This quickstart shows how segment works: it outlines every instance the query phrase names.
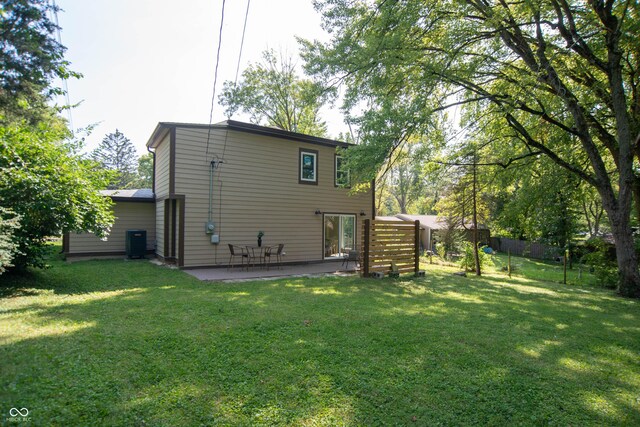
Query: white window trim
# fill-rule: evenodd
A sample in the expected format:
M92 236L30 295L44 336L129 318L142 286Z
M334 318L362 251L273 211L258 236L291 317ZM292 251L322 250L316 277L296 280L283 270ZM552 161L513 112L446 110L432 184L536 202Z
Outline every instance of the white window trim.
M338 171L339 173L338 164L338 159L342 159L342 156L338 155L335 155L334 166L334 182L336 187L345 188L350 188L351 186L350 174L350 170L340 170L340 172L346 173L347 178L347 182L348 183L344 184L338 182Z
M318 157L317 153L309 151L300 151L300 175L299 177L300 181L306 182L317 183L317 157ZM304 178L303 176L304 168L304 164L303 160L305 156L312 156L314 160L313 161L313 172L314 178L312 179Z

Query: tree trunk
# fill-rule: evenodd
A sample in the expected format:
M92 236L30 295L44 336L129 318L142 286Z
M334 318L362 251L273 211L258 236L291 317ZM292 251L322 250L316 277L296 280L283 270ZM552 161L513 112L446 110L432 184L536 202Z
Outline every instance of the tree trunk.
M634 201L635 215L638 222L640 222L640 179L636 179L636 180L633 185L633 195Z
M628 213L619 212L618 215L610 213L611 225L612 232L615 241L616 255L619 273L618 291L622 296L640 298L640 273L638 269L638 258L636 252Z
M473 174L473 218L472 216L473 224L473 240L474 250L475 272L477 276L481 276L481 269L479 257L478 238L477 210L477 159L474 155Z

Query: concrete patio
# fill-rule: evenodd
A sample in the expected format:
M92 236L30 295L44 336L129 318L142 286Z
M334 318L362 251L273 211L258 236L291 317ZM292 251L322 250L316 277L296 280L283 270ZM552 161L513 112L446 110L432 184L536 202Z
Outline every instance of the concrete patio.
M225 267L219 268L206 268L187 270L183 270L187 273L201 280L208 281L243 281L267 279L273 279L285 277L309 277L331 275L351 275L356 274L356 265L350 261L348 268L342 265L342 260L316 263L293 265L284 265L280 268L272 266L269 270L262 267L251 267L248 271L244 268L236 267L230 270Z

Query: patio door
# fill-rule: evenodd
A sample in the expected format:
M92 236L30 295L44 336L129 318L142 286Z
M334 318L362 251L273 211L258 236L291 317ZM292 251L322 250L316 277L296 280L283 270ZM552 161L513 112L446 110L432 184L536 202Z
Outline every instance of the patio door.
M356 219L355 215L337 214L324 214L324 258L327 259L344 256L351 249L355 249L355 245Z

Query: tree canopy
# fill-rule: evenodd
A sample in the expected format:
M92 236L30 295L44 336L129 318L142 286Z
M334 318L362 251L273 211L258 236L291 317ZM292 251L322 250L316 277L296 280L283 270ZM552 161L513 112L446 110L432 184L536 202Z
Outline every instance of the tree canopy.
M0 200L3 206L19 216L19 227L13 231L12 239L17 249L13 261L15 267L22 268L30 265L43 266L42 257L46 238L71 231L90 231L100 236L107 235L113 219L110 200L100 195L98 190L106 185L108 176L93 162L85 159L80 152L80 145L72 142L61 142L70 135L61 120L53 120L34 128L18 124L0 127Z
M110 133L105 136L99 145L91 154L91 158L100 164L102 167L115 173L115 178L108 185L107 189L123 189L135 185L137 178L138 157L135 147L126 136L116 128L115 132Z
M355 113L354 122L359 125L363 143L356 151L370 169L380 166L397 147L416 135L428 135L435 113L456 105L461 107L466 117L467 132L483 136L505 153L500 161L506 164L526 157L544 156L595 189L609 218L615 240L620 278L619 291L625 295L640 297L640 275L630 227L633 194L640 199L640 181L632 162L640 157L640 37L640 4L632 1L597 1L583 2L560 0L545 2L419 1L415 0L358 2L344 0L316 1L316 8L323 13L323 26L334 36L328 44L307 41L303 43L307 71L329 85L346 85L345 108Z
M138 188L145 188L150 189L153 185L153 175L154 167L153 163L154 159L152 153L148 153L139 157L137 163L137 176L135 180L132 184L133 187Z
M239 111L249 114L252 123L274 126L285 130L317 136L326 136L327 132L326 124L320 117L319 110L328 100L329 92L323 90L321 85L314 83L308 79L303 79L298 76L295 64L291 57L278 57L273 50L268 50L263 53L263 62L251 64L242 72L242 79L237 85L230 81L225 82L223 91L219 98L220 103L226 107L226 113L229 117Z
M69 69L69 62L64 59L65 48L57 42L54 36L57 27L49 18L49 14L58 10L49 0L8 0L0 4L0 81L0 109L2 113L1 121L13 118L26 118L32 121L38 121L44 113L46 117L48 108L46 102L51 95L61 93L61 89L50 86L54 78L80 77L80 75Z

